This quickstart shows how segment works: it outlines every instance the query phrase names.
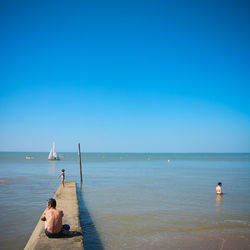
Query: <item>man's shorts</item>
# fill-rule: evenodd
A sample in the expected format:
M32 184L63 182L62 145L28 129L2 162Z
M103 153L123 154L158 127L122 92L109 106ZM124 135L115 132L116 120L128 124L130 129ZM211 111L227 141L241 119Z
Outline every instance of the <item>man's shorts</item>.
M66 235L64 234L67 234L68 230L69 232L70 226L66 224L64 226L63 224L61 231L57 233L51 233L46 230L48 229L45 229L45 234L46 234L48 238L60 238Z

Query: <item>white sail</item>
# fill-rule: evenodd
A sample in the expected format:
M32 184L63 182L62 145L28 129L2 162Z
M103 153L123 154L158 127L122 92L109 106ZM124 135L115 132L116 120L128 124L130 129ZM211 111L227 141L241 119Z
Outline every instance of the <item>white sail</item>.
M48 159L48 160L52 160L53 158L53 151L52 148L49 154Z
M53 158L56 159L57 159L57 155L55 146L55 142L53 142Z
M59 157L57 155L55 146L55 142L53 142L53 146L49 154L48 159L49 160L59 160Z

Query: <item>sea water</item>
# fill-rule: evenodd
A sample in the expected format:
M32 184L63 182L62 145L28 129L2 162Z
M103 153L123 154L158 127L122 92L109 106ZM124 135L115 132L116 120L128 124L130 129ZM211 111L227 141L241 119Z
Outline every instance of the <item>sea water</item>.
M0 249L23 249L46 206L46 200L52 196L60 183L58 176L63 167L66 171L66 180L75 180L78 184L78 195L84 238L85 249L170 249L174 247L182 248L182 240L187 243L187 235L198 232L224 232L228 234L236 233L249 235L250 229L250 154L166 154L86 153L82 154L83 176L83 184L80 184L80 173L77 153L63 153L60 161L48 162L46 153L9 153L1 152L0 160ZM223 196L215 196L215 187L219 181L222 182ZM26 159L27 155L31 159Z

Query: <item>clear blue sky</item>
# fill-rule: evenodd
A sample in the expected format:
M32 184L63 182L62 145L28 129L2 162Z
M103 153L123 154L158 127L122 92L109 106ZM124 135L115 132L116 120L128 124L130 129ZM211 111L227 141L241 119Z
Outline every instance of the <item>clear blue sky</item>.
M55 140L58 152L77 151L77 143L81 141L82 151L89 152L250 152L250 1L185 1L146 1L93 1L20 1L2 0L0 7L0 151L49 151L53 140Z

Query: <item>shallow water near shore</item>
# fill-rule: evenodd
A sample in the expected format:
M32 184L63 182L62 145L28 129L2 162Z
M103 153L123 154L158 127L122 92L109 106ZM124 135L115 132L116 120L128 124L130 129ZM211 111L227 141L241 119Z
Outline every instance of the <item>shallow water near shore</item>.
M78 158L77 153L64 153L60 161L52 162L47 161L47 153L2 153L0 155L0 209L1 213L0 224L0 249L23 249L37 222L46 205L46 200L53 195L60 183L57 178L62 168L66 169L66 180L76 180L78 184L78 195L86 249L171 249L175 247L182 249L205 249L210 243L210 249L216 249L222 246L227 247L227 239L244 243L241 249L249 249L250 217L250 154L122 154L88 153L82 154L83 166L83 186L80 185ZM215 196L215 188L218 181L223 183L222 189L226 193L222 196ZM32 159L26 160L26 156Z

